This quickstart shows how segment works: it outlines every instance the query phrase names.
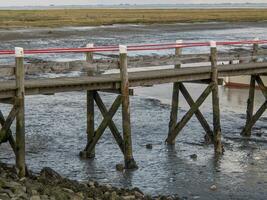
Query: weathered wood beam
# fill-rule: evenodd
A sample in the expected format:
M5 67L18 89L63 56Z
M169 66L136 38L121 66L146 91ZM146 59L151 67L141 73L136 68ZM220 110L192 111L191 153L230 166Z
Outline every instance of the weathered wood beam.
M121 90L119 89L103 89L99 91L102 92L116 94L121 94ZM132 96L134 95L134 89L129 89L129 95Z
M267 108L267 101L264 102L264 103L255 114L246 125L242 131L243 134L241 135L245 135L245 133L249 132L255 124L265 111Z
M247 102L246 121L246 125L244 126L247 126L250 122L253 116L254 106L255 89L255 87L256 81L255 83L256 76L254 75L252 75L250 80L249 95ZM251 137L251 129L243 129L245 130L241 132L241 135L249 137L250 135Z
M9 132L12 123L13 123L14 120L18 112L18 108L15 106L14 105L10 112L7 118L5 119L7 120L2 119L5 121L3 125L2 124L2 129L0 131L0 143L6 142L8 139L10 135L10 130Z
M95 132L95 134L93 140L92 139L91 143L88 143L86 149L87 152L90 153L94 150L95 146L103 134L108 125L110 121L113 117L117 111L121 104L121 95L119 95L115 100L110 109L106 114L104 117L103 121L101 123L98 128Z
M24 68L24 62L23 64L24 58L24 53L22 48L17 48L15 49L16 55L16 88L15 104L18 110L16 117L16 153L16 166L18 170L18 173L19 177L23 177L26 175L25 154L25 112L24 108L25 106L24 97L25 93L24 80L25 73Z
M86 97L87 101L87 106L86 104L87 110L87 144L90 144L93 140L95 136L95 126L94 117L95 113L94 108L94 96L96 92L97 91L87 91ZM94 158L95 156L95 149L94 149L90 152L89 153L85 147L85 150L80 152L80 157L84 158Z
M121 137L120 133L112 119L111 119L108 124L109 127L111 132L113 135L119 147L122 152L123 154L124 152L124 142L122 136ZM99 108L99 109L103 116L105 116L108 112L108 111L103 102L99 94L96 92L94 96L95 101Z
M214 86L212 90L212 98L213 118L213 130L214 148L215 154L217 154L219 155L223 153L223 149L221 141L221 133L220 114L219 98L218 91L218 80L217 55L217 51L216 42L211 42L211 46L210 50L211 56L211 77L212 81L214 84Z
M16 153L16 146L15 141L13 137L12 132L10 129L10 128L7 130L8 140L12 149L14 153L15 155ZM5 127L6 121L3 114L1 110L0 111L0 123L3 129L4 125ZM1 137L1 133L0 136ZM1 142L1 139L0 140Z
M202 104L208 96L212 90L214 86L214 83L211 83L203 92L194 104L188 111L181 120L176 126L173 132L168 137L166 141L169 144L173 144L173 140L175 140L176 136L179 134L182 129L187 123L195 113L197 110Z
M255 76L255 78L260 89L265 98L267 99L267 89L259 75Z
M207 142L213 142L213 132L210 127L208 123L198 108L195 113L196 116L200 123L204 129L206 133L206 135L205 139L209 141L205 141ZM190 95L186 88L185 87L183 83L181 83L179 87L180 90L190 107L192 107L194 104L195 103L193 99Z
M129 88L129 82L128 71L127 66L128 68L127 59L127 47L122 45L120 45L120 70L121 86L122 106L122 124L123 130L124 150L124 154L125 168L128 169L133 169L137 168L137 166L133 156L132 144L131 131L130 109Z
M87 144L90 144L95 136L95 126L94 122L95 118L94 117L95 113L94 108L94 96L96 92L97 91L91 91L87 90L86 92L87 108ZM89 152L85 150L86 151L80 152L80 156L83 158L94 158L95 156L95 149L91 149L93 150ZM90 64L93 64L94 60L94 57L93 52L88 52L85 54L86 58L86 62ZM87 73L87 76L93 76L94 74L90 71L85 69ZM93 48L94 46L94 44L87 44L87 48Z
M178 82L177 82L173 83L172 101L171 108L171 109L169 125L169 130L168 135L171 135L174 130L177 123L178 112L179 104L179 87L180 83ZM175 57L177 57L182 53L182 49L180 48L176 48L175 51ZM176 69L177 69L181 68L181 64L177 64L173 67ZM174 144L175 142L175 140L174 140L167 144ZM182 41L177 41L177 43L182 43Z
M7 104L14 104L15 102L14 103L14 98L8 98L4 99L0 99L0 103Z

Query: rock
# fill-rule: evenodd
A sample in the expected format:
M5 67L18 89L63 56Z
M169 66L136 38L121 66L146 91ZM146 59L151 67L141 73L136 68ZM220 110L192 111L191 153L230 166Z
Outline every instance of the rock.
M124 168L123 164L117 164L116 166L116 170L121 172L125 169Z
M42 195L40 196L41 200L49 200L49 197L46 195Z
M144 196L142 193L135 191L134 190L134 194L136 198L143 198Z
M146 148L148 149L152 149L153 148L152 144L146 144Z
M190 154L190 158L194 160L198 159L197 158L197 155L196 154L192 154L191 156Z
M55 171L52 169L48 167L46 167L42 169L40 173L40 177L41 176L48 179L60 179L62 178L61 175L60 175Z
M117 200L118 196L117 198L117 194L114 190L111 194L110 200Z
M10 198L8 194L4 193L2 194L0 194L0 199L3 200L10 200Z
M128 196L122 196L122 199L125 200L135 200L135 196L134 195L130 195Z
M215 191L217 188L217 186L216 185L212 185L210 188L210 190L211 190Z
M35 190L31 190L31 195L33 195L34 196L40 194Z
M95 185L93 181L89 181L88 184L89 187L91 188L95 188Z
M74 193L74 191L70 189L66 188L62 188L62 191L69 193L75 194Z
M40 196L36 195L32 196L31 195L30 200L41 200Z

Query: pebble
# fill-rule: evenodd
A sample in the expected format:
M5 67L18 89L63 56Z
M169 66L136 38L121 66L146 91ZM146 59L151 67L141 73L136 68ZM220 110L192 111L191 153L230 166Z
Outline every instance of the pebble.
M197 155L196 154L192 154L191 156L190 154L190 158L194 160L198 159L197 158Z
M153 147L153 145L151 144L146 144L146 148L148 149L152 149Z
M217 186L215 185L213 185L209 188L214 191L217 189Z

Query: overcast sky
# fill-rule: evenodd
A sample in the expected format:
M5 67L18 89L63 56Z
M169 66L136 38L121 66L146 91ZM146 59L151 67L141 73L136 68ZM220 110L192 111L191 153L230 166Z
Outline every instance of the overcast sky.
M74 5L99 4L112 4L129 3L134 4L132 3L140 4L144 4L155 3L153 4L162 3L166 3L164 4L173 3L228 3L226 2L233 3L244 3L248 2L253 3L267 3L266 0L185 0L155 0L133 0L135 1L129 0L0 0L0 6L23 6L28 5L37 6L41 5L44 6L52 4L59 5Z

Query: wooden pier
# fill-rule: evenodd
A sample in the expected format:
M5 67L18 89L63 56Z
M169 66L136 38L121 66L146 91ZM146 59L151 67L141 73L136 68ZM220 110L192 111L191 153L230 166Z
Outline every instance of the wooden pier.
M16 77L13 79L3 79L0 83L0 102L14 105L6 119L0 110L0 123L2 127L0 134L0 143L9 142L16 156L16 164L20 177L26 176L25 149L25 112L24 107L25 95L30 95L53 94L62 92L83 91L87 92L87 144L83 151L80 152L80 156L84 158L93 158L95 155L95 146L108 126L124 156L125 164L125 169L133 169L137 167L133 154L131 134L130 99L130 92L136 87L159 84L169 83L173 83L172 106L170 116L169 131L166 131L166 143L170 145L174 145L177 136L189 121L194 114L206 132L205 140L214 144L214 148L215 154L219 155L223 153L223 147L221 139L220 108L218 92L222 77L227 77L245 75L251 76L251 79L247 109L247 121L241 134L247 137L251 135L251 129L267 108L267 90L260 77L267 74L267 62L258 60L266 58L267 52L259 47L259 41L247 43L253 45L253 49L249 52L242 54L217 52L217 42L210 42L210 54L188 55L182 54L183 41L177 41L176 45L169 47L175 50L175 55L169 57L160 63L161 66L173 64L173 68L152 69L144 71L128 72L128 69L132 64L134 67L149 66L148 61L143 61L131 62L131 58L127 57L127 46L120 45L118 49L119 53L117 61L110 61L110 68L117 68L121 72L110 74L95 74L88 72L87 76L73 77L47 78L35 79L25 79L25 74L33 70L24 63L24 50L21 48L15 48L15 66L6 67L0 68L0 75L4 74L10 77ZM213 121L212 128L199 110L199 108L210 94L212 94ZM206 88L195 102L183 84L188 82L207 84ZM255 88L256 82L261 90L266 100L257 112L254 115L254 102ZM112 92L118 95L110 109L106 108L98 91ZM184 96L190 108L178 123L178 115L179 92ZM93 45L89 45L86 49L80 51L86 53L86 60L90 68L97 64L94 57L98 49L94 49ZM195 58L210 62L205 66L201 64L192 67L182 67L181 64L190 62L186 58ZM122 111L122 130L119 131L112 119L121 105ZM94 116L95 102L103 116L103 120L96 129ZM11 125L16 118L16 133L13 135L10 129ZM247 62L241 62L237 64L233 64L232 60L246 60ZM0 54L12 54L11 52L5 51L0 51ZM227 64L219 64L223 61L227 61ZM43 49L42 53L50 53Z

